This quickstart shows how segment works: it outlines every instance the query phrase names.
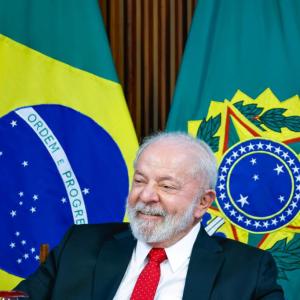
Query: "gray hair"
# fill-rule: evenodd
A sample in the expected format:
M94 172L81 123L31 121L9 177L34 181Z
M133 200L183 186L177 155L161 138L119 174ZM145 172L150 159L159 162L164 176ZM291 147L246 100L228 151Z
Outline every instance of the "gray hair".
M203 141L199 139L182 132L159 132L155 134L145 138L138 151L134 163L134 167L136 167L137 162L145 149L149 146L157 142L162 141L171 141L175 142L179 145L183 145L190 150L194 150L195 156L195 169L191 171L193 171L195 175L201 178L204 176L207 178L208 182L209 188L214 189L216 184L217 178L217 165L215 156L213 152L209 146Z

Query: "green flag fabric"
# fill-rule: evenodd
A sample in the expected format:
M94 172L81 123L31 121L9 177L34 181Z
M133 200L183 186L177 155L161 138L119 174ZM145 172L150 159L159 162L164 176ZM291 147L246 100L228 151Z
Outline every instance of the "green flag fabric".
M300 57L300 2L296 0L215 0L209 1L199 0L196 9L185 49L167 125L167 131L185 131L206 141L212 148L216 155L219 165L219 174L216 188L217 200L204 218L204 222L211 234L219 234L270 251L276 261L279 273L278 280L284 289L286 300L295 300L299 298L298 289L300 285L300 218L299 214L300 200L300 102L299 98L300 84Z
M39 264L39 249L41 244L46 243L52 248L58 243L67 229L73 224L112 222L119 222L124 219L126 199L133 171L132 164L137 146L137 140L121 87L118 81L97 0L68 0L64 1L52 0L42 0L10 1L0 0L0 174L0 215L1 219L0 234L0 290L11 288L36 269Z

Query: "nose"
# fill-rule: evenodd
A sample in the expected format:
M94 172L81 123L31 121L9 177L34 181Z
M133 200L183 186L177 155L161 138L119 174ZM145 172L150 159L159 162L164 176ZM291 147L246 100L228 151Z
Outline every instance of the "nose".
M140 200L144 202L145 203L154 202L158 202L159 200L159 196L155 185L151 183L147 183L149 184L145 185L141 191L139 196Z

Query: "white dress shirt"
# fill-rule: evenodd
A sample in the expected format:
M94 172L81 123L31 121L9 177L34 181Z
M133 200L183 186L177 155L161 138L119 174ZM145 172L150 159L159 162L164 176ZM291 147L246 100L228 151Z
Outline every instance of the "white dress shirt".
M192 229L189 233L176 243L168 248L165 248L168 259L161 263L160 267L161 269L161 276L154 300L177 300L182 299L186 276L193 246L200 229L200 223L195 226ZM152 247L144 242L138 241L135 250L134 250L129 264L117 292L113 300L129 300L138 277L141 272L147 263L147 256Z

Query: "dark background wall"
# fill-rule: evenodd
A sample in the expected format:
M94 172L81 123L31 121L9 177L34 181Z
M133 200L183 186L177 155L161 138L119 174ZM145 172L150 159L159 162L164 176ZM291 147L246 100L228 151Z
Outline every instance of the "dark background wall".
M139 140L143 137L157 130L164 130L174 90L177 74L181 60L187 35L197 0L99 0L113 55L120 81L123 87L126 99Z

